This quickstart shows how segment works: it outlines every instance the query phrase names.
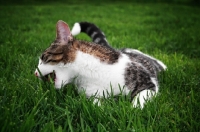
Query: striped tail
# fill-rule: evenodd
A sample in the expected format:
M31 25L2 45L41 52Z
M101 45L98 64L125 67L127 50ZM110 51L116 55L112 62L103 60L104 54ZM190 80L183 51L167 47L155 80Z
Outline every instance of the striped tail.
M94 42L101 45L106 46L111 48L104 34L95 24L87 22L79 22L75 23L73 27L71 32L73 36L77 35L82 32L86 33L86 34L92 38L93 42Z

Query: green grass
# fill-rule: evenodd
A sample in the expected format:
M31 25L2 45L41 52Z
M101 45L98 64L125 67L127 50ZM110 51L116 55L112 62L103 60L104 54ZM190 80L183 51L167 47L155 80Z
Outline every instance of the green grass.
M15 131L49 131L56 131L60 132L65 131L96 131L100 132L107 131L113 132L120 131L161 132L165 131L196 132L200 131L200 74L200 9L199 7L181 4L153 3L110 2L94 3L81 2L80 4L72 3L52 3L47 4L23 5L0 5L0 72L1 70L0 79L0 131L4 132ZM91 99L86 99L84 94L78 95L73 85L70 85L60 90L56 90L52 84L42 82L36 78L33 74L38 62L38 58L41 52L48 47L55 37L55 24L60 19L64 20L72 27L75 22L80 21L87 21L95 23L103 30L106 35L108 40L113 47L118 48L128 47L137 49L154 56L160 59L168 66L168 70L159 76L160 82L160 94L151 102L147 103L143 110L132 108L128 98L120 95L117 102L112 98L104 100L102 107L94 106ZM88 40L91 39L82 33L76 38Z

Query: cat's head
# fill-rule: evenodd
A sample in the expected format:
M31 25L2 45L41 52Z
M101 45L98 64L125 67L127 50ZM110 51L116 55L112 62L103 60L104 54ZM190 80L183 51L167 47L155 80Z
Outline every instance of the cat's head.
M35 75L40 78L47 80L51 77L54 81L55 83L55 87L57 88L61 88L63 84L64 85L71 82L72 78L74 77L74 73L69 69L67 68L65 64L67 64L73 62L75 58L75 50L72 45L73 41L73 37L71 34L69 26L64 22L60 20L57 22L56 29L56 38L54 42L43 52L39 59L39 61L37 69L35 71Z

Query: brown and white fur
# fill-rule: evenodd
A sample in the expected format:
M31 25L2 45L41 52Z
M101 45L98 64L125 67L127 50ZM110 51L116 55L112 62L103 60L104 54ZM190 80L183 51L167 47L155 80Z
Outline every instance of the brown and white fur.
M132 97L134 98L132 102L135 108L138 104L138 99L141 109L147 100L152 98L158 91L158 81L157 74L161 71L166 69L166 66L160 61L137 50L129 49L116 50L93 42L88 42L74 39L74 38L71 34L69 27L66 23L61 20L57 22L57 35L55 40L42 54L39 60L38 69L36 69L35 74L38 77L46 76L54 72L55 76L55 87L59 89L60 88L65 85L73 82L78 88L78 92L84 91L87 97L90 97L94 95L99 98L104 97L108 97L111 92L115 95L122 93L126 95L131 92ZM100 105L98 99L94 101Z

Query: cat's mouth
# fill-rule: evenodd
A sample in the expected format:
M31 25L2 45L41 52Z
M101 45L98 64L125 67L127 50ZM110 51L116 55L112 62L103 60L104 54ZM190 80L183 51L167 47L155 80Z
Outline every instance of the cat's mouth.
M54 81L54 83L56 79L56 75L54 70L53 72L48 74L44 76L43 77L42 79L46 81Z

